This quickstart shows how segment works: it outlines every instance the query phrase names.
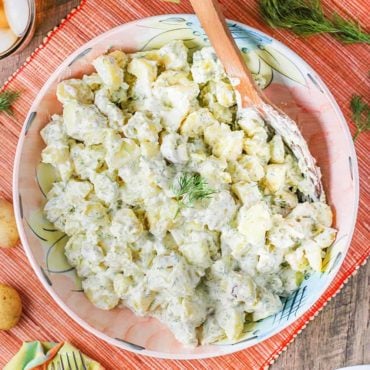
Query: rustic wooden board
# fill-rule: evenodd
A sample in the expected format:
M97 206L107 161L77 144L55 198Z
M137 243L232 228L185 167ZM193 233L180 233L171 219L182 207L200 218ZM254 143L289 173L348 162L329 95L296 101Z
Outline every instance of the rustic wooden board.
M297 370L304 369L314 370L318 369L329 370L344 366L370 363L370 263L361 268L356 276L351 279L342 290L307 327L278 359L271 369ZM80 0L37 0L38 18L35 36L27 48L19 54L0 62L0 85L24 62L27 57L42 41L46 34L74 7L78 4ZM41 338L28 338L32 340Z
M370 262L367 265L359 269L358 273L350 279L336 297L332 299L324 309L304 330L278 359L271 369L276 370L332 370L346 366L364 364L370 364Z

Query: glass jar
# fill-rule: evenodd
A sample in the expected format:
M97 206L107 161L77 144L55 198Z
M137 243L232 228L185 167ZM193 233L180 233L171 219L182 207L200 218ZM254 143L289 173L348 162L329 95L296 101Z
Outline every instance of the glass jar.
M35 31L36 11L35 0L0 0L0 60L1 60L22 50L30 41Z

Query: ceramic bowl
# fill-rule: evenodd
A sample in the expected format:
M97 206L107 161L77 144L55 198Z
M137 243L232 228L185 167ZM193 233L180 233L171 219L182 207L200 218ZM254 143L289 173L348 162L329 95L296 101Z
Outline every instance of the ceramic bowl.
M39 133L54 113L60 113L62 108L55 95L57 83L62 80L93 72L92 60L112 47L132 52L157 48L173 39L183 39L190 50L209 43L195 16L183 14L160 16L138 20L115 28L95 38L69 56L50 77L35 99L21 132L15 160L14 179L14 200L17 222L23 245L31 264L42 283L58 304L84 328L115 346L144 355L177 359L198 359L232 353L254 345L279 332L299 318L319 299L336 275L346 255L354 229L358 200L358 170L354 147L346 122L336 102L326 86L314 70L290 49L262 32L234 21L229 21L229 27L245 58L246 63L267 95L299 124L312 152L321 168L327 196L335 214L335 226L338 230L337 239L327 255L322 273L315 273L306 279L295 293L284 301L282 311L245 328L242 339L237 343L220 342L216 344L189 348L176 341L169 329L154 318L135 316L129 309L119 308L109 311L99 310L88 301L81 289L81 285L74 270L67 262L63 252L67 237L44 219L42 211L45 195L53 182L53 173L49 166L40 164L40 154L44 145Z

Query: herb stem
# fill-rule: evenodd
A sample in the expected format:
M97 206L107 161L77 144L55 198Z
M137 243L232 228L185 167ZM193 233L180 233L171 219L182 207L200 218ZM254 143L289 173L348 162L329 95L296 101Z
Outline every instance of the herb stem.
M173 188L174 193L179 206L175 216L176 217L182 208L192 206L196 201L209 198L215 193L215 190L211 189L208 185L205 179L198 173L185 172L181 174Z
M351 109L352 113L352 119L356 126L356 131L353 137L354 142L362 132L370 131L370 106L365 102L361 96L357 95L353 95L350 104Z
M291 30L298 35L304 36L308 36L321 33L331 33L335 37L344 43L370 43L370 35L361 29L360 25L356 22L351 20L346 20L334 12L330 18L325 15L319 0L260 0L260 9L263 17L270 26L277 28L286 28Z
M6 114L12 115L13 113L11 105L12 105L15 100L19 97L19 92L9 91L2 91L4 92L0 92L0 113L3 112L8 113Z

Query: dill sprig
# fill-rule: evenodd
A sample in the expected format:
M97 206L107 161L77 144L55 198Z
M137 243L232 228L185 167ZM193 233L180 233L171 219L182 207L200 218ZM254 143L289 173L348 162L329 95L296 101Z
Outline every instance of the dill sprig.
M353 95L351 100L350 105L352 112L352 119L356 126L356 131L353 138L354 142L356 140L360 133L370 131L370 108L368 104L362 100L362 97L358 95Z
M215 193L215 190L211 189L208 185L206 180L198 173L185 172L177 179L177 184L172 187L179 205L176 216L182 208L192 206L196 201L209 198Z
M5 91L0 93L0 113L3 112L4 112L11 115L13 114L12 108L11 106L14 101L18 98L19 94L18 92L10 91Z
M277 28L286 28L291 30L298 35L304 36L308 36L321 33L329 33L344 43L370 43L370 35L361 29L360 25L356 22L351 20L347 20L343 18L336 13L332 14L331 18L326 17L324 13L319 0L260 0L260 10L264 19L271 26Z

